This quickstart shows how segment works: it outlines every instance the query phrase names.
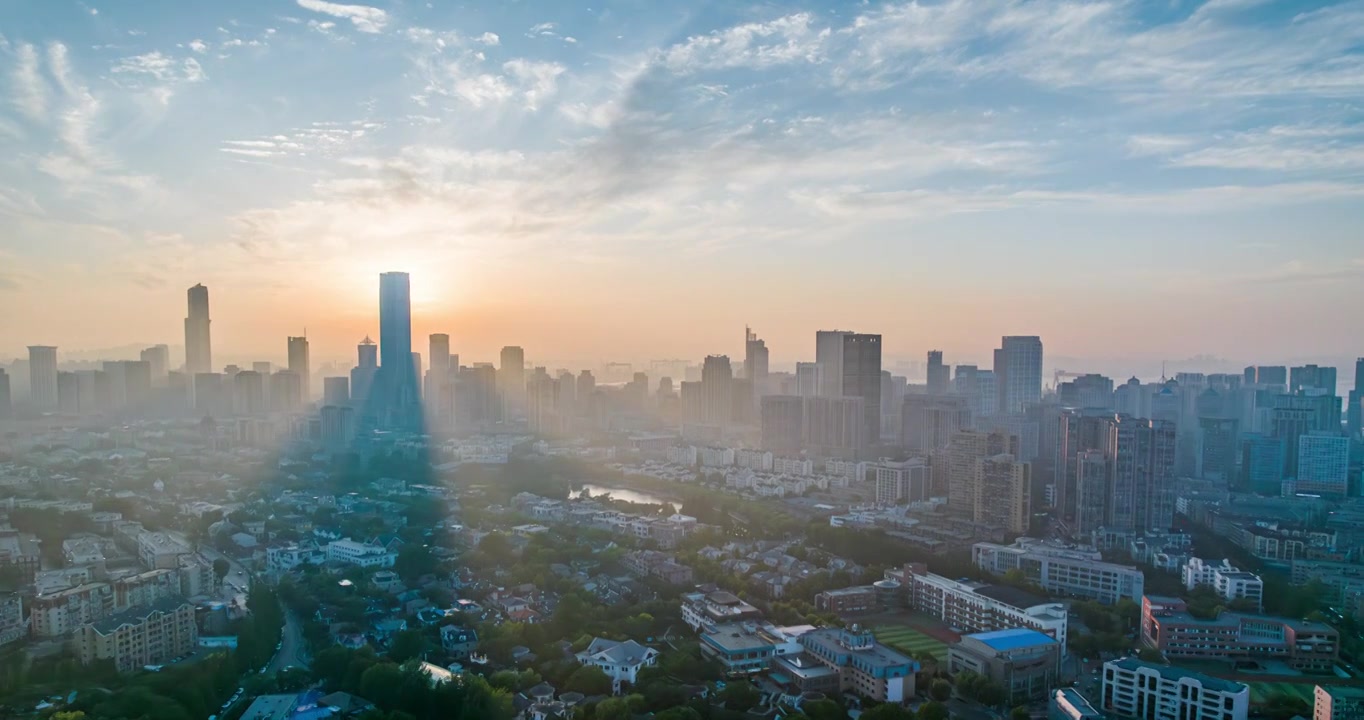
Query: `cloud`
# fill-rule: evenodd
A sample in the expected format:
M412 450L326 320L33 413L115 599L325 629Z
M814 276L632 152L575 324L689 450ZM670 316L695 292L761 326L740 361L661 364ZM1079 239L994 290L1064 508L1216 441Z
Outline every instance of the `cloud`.
M203 54L207 52L208 48L207 44L202 39L196 39L187 44L190 49L196 53Z
M817 63L824 59L832 31L828 28L814 29L812 14L797 13L766 22L748 23L690 38L685 42L671 46L658 54L657 61L674 72L685 73L739 67L761 69L798 62Z
M167 105L179 85L203 82L207 76L198 60L191 57L177 59L156 51L148 53L122 58L112 68L113 74L130 79L127 87L150 94L161 105Z
M46 120L49 98L49 88L40 74L38 52L31 44L22 43L17 46L17 61L12 71L13 93L12 101L21 112L37 123Z
M389 17L384 10L368 6L333 3L322 0L296 0L298 5L305 9L335 17L349 20L356 29L365 33L381 33L389 22Z
M478 41L487 46L496 46L500 44L500 38L496 33L490 32L484 32L478 39Z
M532 61L521 59L515 59L504 63L503 68L519 85L528 109L537 110L543 100L554 94L557 88L557 78L565 72L565 67L557 63Z

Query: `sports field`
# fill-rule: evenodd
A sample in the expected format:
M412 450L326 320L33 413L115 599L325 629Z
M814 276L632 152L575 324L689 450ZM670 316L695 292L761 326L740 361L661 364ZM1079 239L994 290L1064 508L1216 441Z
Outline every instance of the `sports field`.
M1307 683L1261 682L1248 682L1251 692L1251 704L1263 704L1272 696L1278 694L1301 698L1310 705L1314 702L1314 685Z
M873 633L878 641L899 651L911 655L918 653L927 652L942 662L946 661L948 652L947 647L944 643L910 627L899 625L884 625L873 628Z

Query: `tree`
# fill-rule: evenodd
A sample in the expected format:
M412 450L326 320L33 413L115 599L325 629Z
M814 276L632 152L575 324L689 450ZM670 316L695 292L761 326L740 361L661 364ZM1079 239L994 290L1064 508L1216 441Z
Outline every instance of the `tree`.
M946 680L939 678L933 680L929 687L929 697L933 700L939 702L945 702L950 699L953 691L951 684Z
M920 706L917 716L918 720L948 720L950 714L946 705L934 701L930 701Z
M1010 720L1031 720L1031 714L1027 707L1019 705L1013 708L1010 713Z
M883 703L862 713L861 720L915 720L915 713L898 704L890 703Z
M1157 649L1149 647L1143 647L1138 653L1139 659L1145 662L1156 663L1164 663L1165 659L1162 653Z
M826 698L803 703L800 710L812 720L846 720L847 714L843 707L833 700Z
M602 670L598 667L590 665L584 665L573 672L569 677L565 685L566 691L577 692L587 696L610 694L613 687L612 679Z
M603 700L595 706L594 716L595 720L629 720L630 716L630 712L626 703L623 699L614 697Z
M728 709L744 712L757 705L760 700L760 695L757 689L750 683L746 681L738 681L728 684L718 695Z
M701 714L694 709L683 705L678 705L656 713L655 720L702 720Z
M427 647L426 639L419 630L411 629L401 631L396 634L390 646L388 654L393 661L400 664L410 659L422 657Z
M212 569L220 585L230 570L230 563L225 559L220 557L213 560Z

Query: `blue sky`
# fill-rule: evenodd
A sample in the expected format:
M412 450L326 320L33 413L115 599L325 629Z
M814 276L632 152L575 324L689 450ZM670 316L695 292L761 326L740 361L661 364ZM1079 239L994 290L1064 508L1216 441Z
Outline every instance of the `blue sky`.
M1253 359L1355 353L1364 327L1364 125L1364 4L1219 0L1188 2L659 3L655 2L336 3L313 0L78 2L47 0L0 6L0 323L7 329L0 353L38 342L88 348L177 339L186 286L202 281L214 290L216 343L255 353L305 326L339 356L374 319L375 273L396 268L414 272L418 333L448 329L477 357L515 341L553 357L642 357L734 351L735 327L749 321L765 333L777 359L809 356L817 325L883 331L892 354L940 347L981 362L1000 334L1041 334L1058 353L1096 356L1212 353Z

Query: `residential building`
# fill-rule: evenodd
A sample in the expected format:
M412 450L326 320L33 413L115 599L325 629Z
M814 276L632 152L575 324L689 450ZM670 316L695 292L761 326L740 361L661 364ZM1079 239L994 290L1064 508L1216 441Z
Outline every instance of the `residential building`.
M145 666L159 664L192 651L196 648L198 636L193 606L182 598L166 598L148 607L137 608L81 626L77 642L82 663L87 665L99 660L111 660L120 673L133 672Z
M969 581L953 580L928 572L925 564L911 563L901 569L885 571L886 579L898 581L911 608L937 618L960 632L985 632L1017 628L1032 628L1057 639L1063 649L1066 645L1068 620L1064 604L1045 600L1012 587Z
M358 542L348 538L330 542L326 549L326 561L362 567L377 567L388 568L393 567L397 553L388 549L381 545Z
M760 398L760 417L763 448L774 453L794 455L800 453L803 448L805 427L804 422L805 398L797 395L770 395Z
M472 628L461 627L456 625L445 625L440 628L441 645L443 650L458 659L465 659L477 649L479 639L476 631Z
M174 569L179 567L181 557L193 553L192 548L186 543L165 533L157 532L144 532L137 537L138 555L144 566L150 569Z
M1329 686L1317 685L1314 689L1314 704L1312 720L1359 720L1364 717L1364 688L1357 687Z
M1229 602L1242 599L1252 602L1257 610L1262 607L1264 585L1260 577L1252 573L1240 570L1231 565L1230 560L1224 559L1219 565L1194 556L1181 570L1182 578L1187 590L1193 590L1196 586L1204 585L1214 588L1220 596Z
M0 592L0 647L21 639L27 636L29 632L29 625L24 621L22 596L14 592Z
M1018 462L1018 437L1005 432L962 431L956 434L940 456L948 494L948 510L973 521L1015 533L1026 532L1030 518L1031 470L1030 464Z
M1011 546L983 542L975 544L972 549L973 563L981 569L1001 576L1012 570L1020 570L1027 579L1050 593L1072 597L1093 599L1105 604L1114 604L1123 597L1139 602L1144 593L1144 574L1138 567L1105 562L1098 550L1056 544L1030 538L1020 538Z
M886 461L868 465L868 473L874 483L876 504L890 506L910 504L929 500L932 490L932 477L931 468L923 459L915 458L902 462Z
M1189 613L1185 602L1177 598L1146 596L1142 602L1141 640L1148 646L1160 650L1166 657L1176 661L1182 658L1234 661L1262 659L1282 661L1300 671L1326 672L1331 670L1338 659L1339 639L1337 631L1324 623L1268 616L1223 612L1213 619L1198 619Z
M1176 427L1170 422L1119 416L1117 423L1116 448L1106 526L1115 529L1156 532L1168 531L1173 524L1175 496Z
M865 399L860 397L813 397L804 399L804 428L803 447L809 454L848 460L857 459L871 441L865 433Z
M41 410L54 410L58 408L58 379L57 348L53 346L28 346L29 353L30 401L35 408Z
M99 582L85 584L44 595L38 595L31 600L30 621L33 635L39 637L54 638L66 636L81 626L109 616L114 612L112 587L108 583Z
M954 674L965 671L974 672L993 681L1005 690L1010 706L1044 697L1050 689L1060 684L1060 663L1063 650L1055 638L1032 629L1019 628L965 635L949 649L948 672Z
M854 626L850 628L820 628L801 633L797 638L799 644L809 656L838 672L840 680L839 691L882 702L900 703L911 699L915 692L915 676L920 667L918 662L877 642L870 631Z
M932 452L945 449L958 432L971 429L973 419L970 406L966 398L958 395L931 395L911 394L904 397L901 410L901 443L905 450L911 452Z
M179 568L152 570L113 581L114 601L113 611L117 613L137 607L150 606L161 600L182 595Z
M1071 688L1061 688L1052 692L1049 703L1047 720L1106 720L1107 715L1096 709L1078 690Z
M291 543L283 546L270 547L266 549L266 568L272 572L286 572L305 564L320 565L328 559L328 553L310 542L302 544Z
M632 686L636 683L638 673L642 668L654 665L659 655L659 651L632 640L622 642L600 638L593 638L588 647L575 655L579 663L599 668L612 679L613 691L618 694L626 687Z
M1250 693L1247 685L1169 666L1147 663L1130 657L1105 662L1103 672L1102 709L1120 716L1148 720L1246 720L1250 702Z

